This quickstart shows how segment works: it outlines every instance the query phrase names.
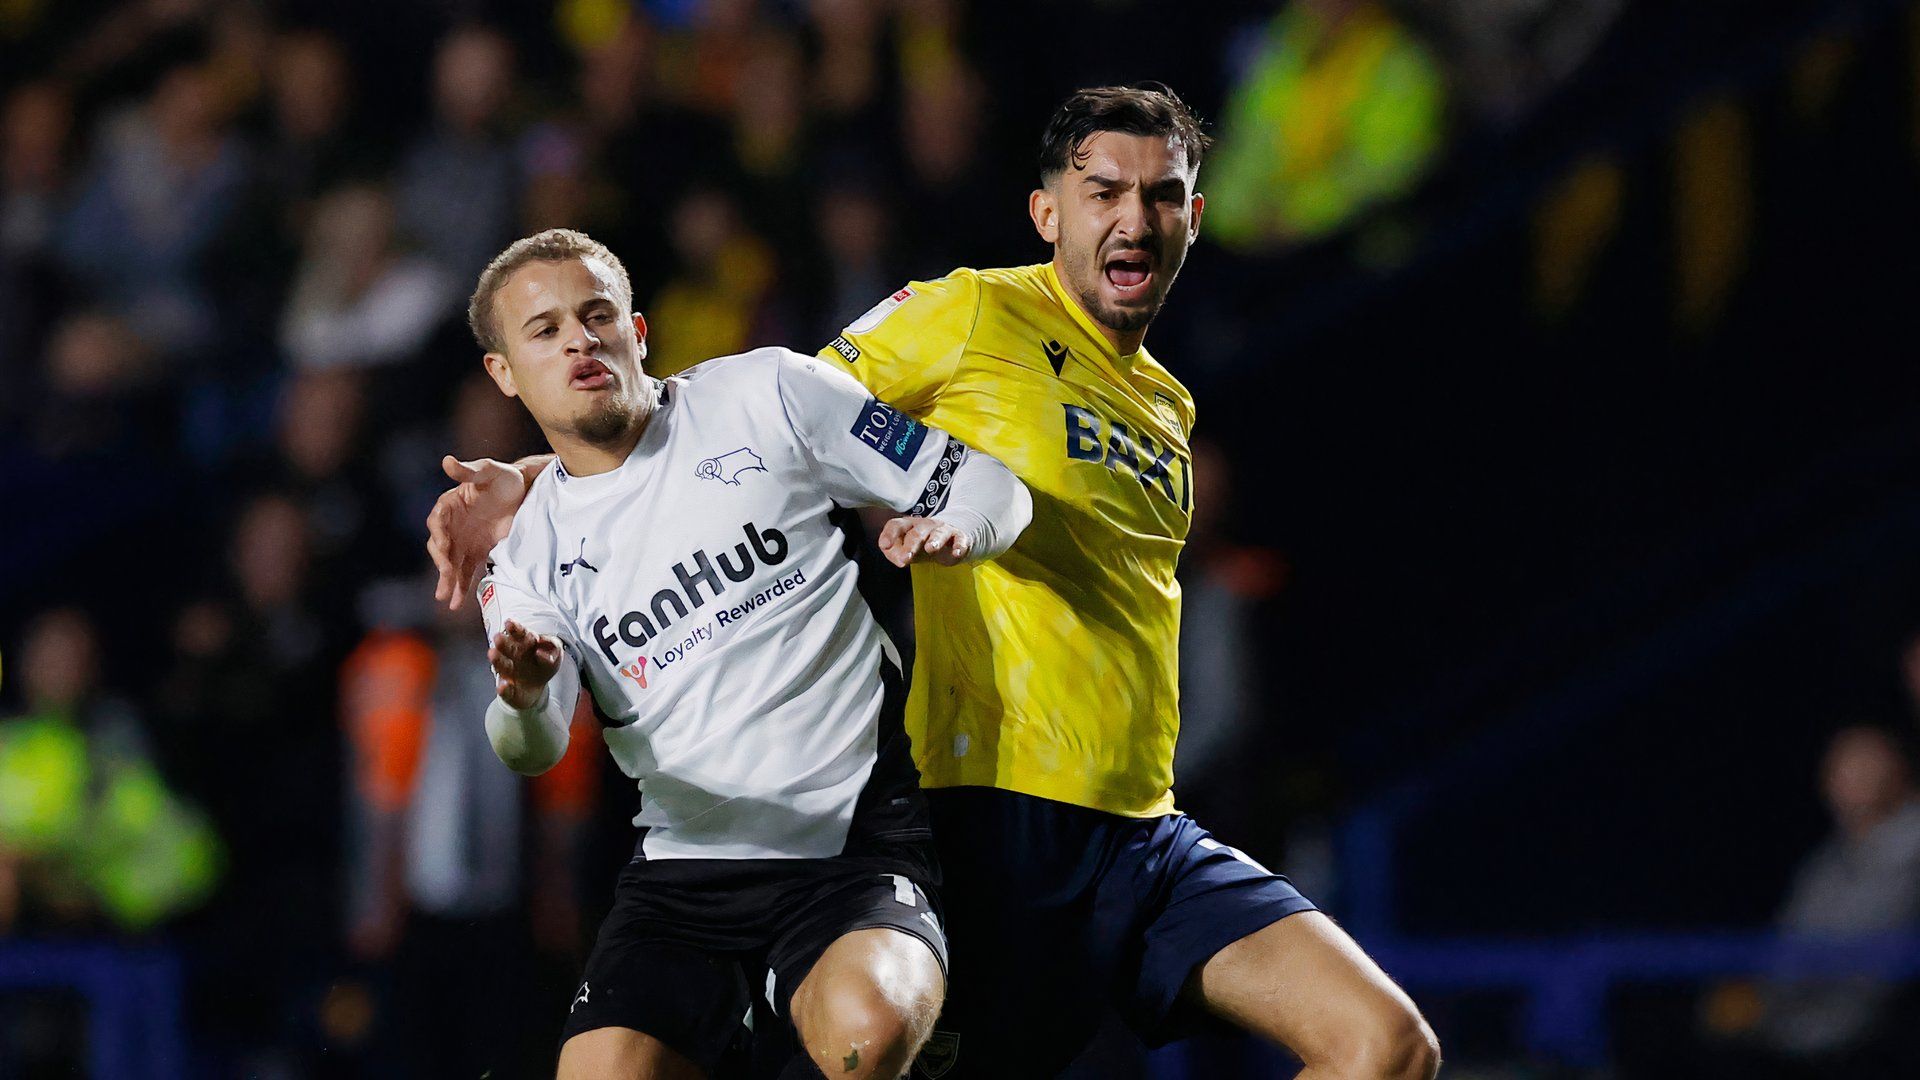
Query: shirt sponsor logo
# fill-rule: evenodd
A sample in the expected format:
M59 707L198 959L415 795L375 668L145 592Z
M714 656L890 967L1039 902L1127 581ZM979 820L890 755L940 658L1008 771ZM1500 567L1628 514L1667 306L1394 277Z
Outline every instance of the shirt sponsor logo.
M1188 460L1169 447L1157 447L1147 432L1133 432L1123 423L1108 419L1085 407L1063 403L1065 423L1065 448L1068 459L1100 464L1115 474L1124 471L1135 475L1147 490L1156 491L1182 510L1191 510L1191 474ZM1175 485L1175 473L1179 478L1178 491Z
M908 470L926 436L926 426L876 399L869 399L849 432L862 442L904 471Z
M750 521L742 527L747 540L733 546L733 559L724 550L715 556L702 549L670 568L677 586L657 590L646 608L627 611L617 617L601 615L590 624L594 640L609 664L619 665L614 649L618 643L637 648L657 639L682 618L725 592L727 582L739 583L750 579L760 566L772 567L785 561L791 550L786 536L777 529L759 529ZM656 658L655 668L666 666Z
M871 331L903 303L916 294L911 287L904 287L870 309L846 328L845 334L858 334Z
M723 626L743 620L748 614L777 598L797 589L806 582L804 571L797 571L737 605L720 611L716 614L716 624Z
M730 486L739 486L739 475L751 471L768 472L762 459L750 448L743 447L699 462L695 470L698 478L713 479Z
M857 361L861 351L843 336L838 336L829 343L829 347L851 364Z

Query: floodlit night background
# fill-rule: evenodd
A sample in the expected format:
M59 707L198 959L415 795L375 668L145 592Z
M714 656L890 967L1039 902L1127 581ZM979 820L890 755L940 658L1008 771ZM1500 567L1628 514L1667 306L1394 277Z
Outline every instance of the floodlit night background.
M590 739L557 772L530 784L441 730L478 719L492 692L477 620L435 612L423 531L444 452L510 458L539 449L537 431L485 378L462 318L478 270L511 238L558 224L586 230L624 258L663 360L783 343L809 353L906 280L1048 258L1025 216L1040 131L1057 100L1081 85L1162 80L1210 121L1203 234L1147 344L1197 397L1197 517L1186 555L1178 803L1222 837L1296 880L1408 987L1460 1077L1920 1076L1920 806L1908 758L1920 711L1920 4L1874 0L1298 0L1292 4L1126 0L563 0L559 3L171 0L0 0L0 1035L0 1076L133 1078L548 1075L567 998L630 843L635 794ZM1074 1077L1289 1077L1284 1053L1223 1032L1148 1054L1116 1025L1075 1069ZM905 581L875 565L890 627L908 634Z

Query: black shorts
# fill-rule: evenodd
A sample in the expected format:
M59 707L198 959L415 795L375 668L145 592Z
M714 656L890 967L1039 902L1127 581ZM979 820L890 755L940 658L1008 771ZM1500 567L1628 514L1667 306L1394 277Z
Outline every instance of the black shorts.
M1000 1079L1054 1076L1086 1046L1108 1010L1117 1010L1144 1042L1157 1046L1190 1032L1201 1018L1179 996L1194 971L1225 946L1293 914L1315 908L1288 882L1179 813L1153 818L1128 818L998 789L960 787L928 791L943 872L944 903L957 953L943 1016L918 1063L915 1076Z
M786 1018L791 995L827 947L840 937L858 929L889 927L921 939L946 969L948 945L934 905L920 845L910 845L893 858L880 853L818 860L633 860L619 876L614 907L602 925L564 1027L563 1040L598 1027L624 1027L651 1035L713 1073L742 1030L755 995L763 995L775 1016Z

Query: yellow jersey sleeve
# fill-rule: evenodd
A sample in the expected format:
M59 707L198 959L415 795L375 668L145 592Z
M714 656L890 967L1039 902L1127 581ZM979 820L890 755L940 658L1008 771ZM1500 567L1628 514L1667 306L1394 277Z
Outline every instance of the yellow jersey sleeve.
M938 280L912 282L888 297L846 327L841 334L819 352L820 357L841 363L880 400L916 416L929 410L952 379L965 353L979 315L981 288L977 271L960 269Z

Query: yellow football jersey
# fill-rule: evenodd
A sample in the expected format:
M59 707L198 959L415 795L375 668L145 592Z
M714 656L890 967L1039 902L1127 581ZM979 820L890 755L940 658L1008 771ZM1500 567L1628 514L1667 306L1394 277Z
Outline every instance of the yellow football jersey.
M914 566L913 589L919 639L906 721L925 786L987 785L1133 817L1171 812L1172 761L1178 725L1177 644L1181 596L1174 572L1191 518L1191 396L1146 350L1119 357L1085 312L1067 296L1050 263L1010 269L958 270L937 281L913 282L858 319L819 354L845 364L877 397L1001 460L1030 487L1035 505L1032 523L1009 552L994 561L958 567Z

